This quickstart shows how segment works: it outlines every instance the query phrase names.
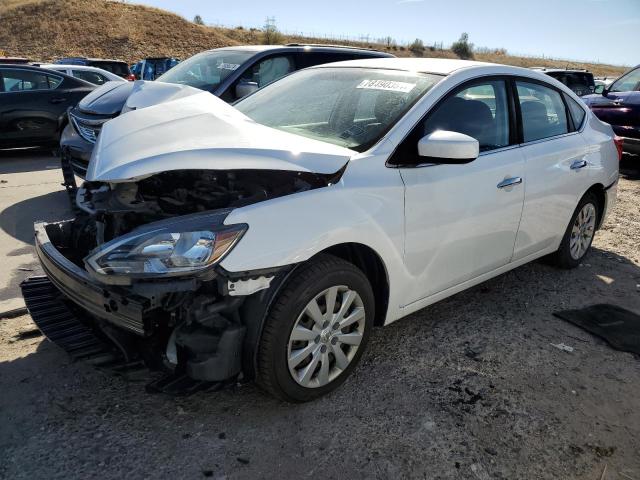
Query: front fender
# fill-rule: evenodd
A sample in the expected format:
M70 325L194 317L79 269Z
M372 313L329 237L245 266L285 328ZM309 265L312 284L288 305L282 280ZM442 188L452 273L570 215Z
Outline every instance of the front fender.
M301 263L332 246L345 243L358 243L368 246L380 256L389 276L390 296L390 306L399 304L399 294L395 287L399 284L395 280L405 275L403 259L404 225L404 188L397 170L384 168L367 171L350 164L342 180L334 185L282 197L233 210L225 220L226 224L244 223L250 226L242 239L222 261L221 266L231 272L242 272ZM361 170L359 175L354 174L354 170Z

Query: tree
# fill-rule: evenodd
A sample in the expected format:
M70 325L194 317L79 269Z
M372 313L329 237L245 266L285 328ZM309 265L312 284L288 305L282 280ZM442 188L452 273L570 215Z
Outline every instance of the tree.
M468 42L468 35L466 32L461 34L460 38L452 44L451 49L460 59L473 59L473 44Z
M408 49L416 56L422 56L425 50L424 44L422 40L421 39L417 39L409 45Z
M197 14L194 16L193 23L195 23L197 25L204 25L204 22L202 18L199 14Z
M274 45L283 43L284 39L283 35L279 32L276 26L275 22L275 18L271 17L266 19L265 24L263 28L263 44L268 45Z

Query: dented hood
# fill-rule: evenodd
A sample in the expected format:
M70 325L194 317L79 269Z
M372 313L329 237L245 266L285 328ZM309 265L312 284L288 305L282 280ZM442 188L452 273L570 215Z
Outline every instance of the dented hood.
M200 92L195 94L142 109L131 111L107 122L103 127L96 143L88 169L86 178L91 181L120 182L135 180L170 170L199 169L224 170L242 169L284 170L327 174L337 172L356 152L342 147L273 129L255 122L228 104L207 92Z

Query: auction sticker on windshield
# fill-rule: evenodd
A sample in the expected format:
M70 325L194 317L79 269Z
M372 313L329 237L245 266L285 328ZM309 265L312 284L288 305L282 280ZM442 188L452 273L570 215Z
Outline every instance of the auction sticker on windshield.
M409 93L417 84L397 81L381 80L364 80L355 88L360 89L373 89L378 90L393 91L405 93Z
M232 70L232 71L237 69L240 65L239 64L225 63L219 63L217 66L218 69Z

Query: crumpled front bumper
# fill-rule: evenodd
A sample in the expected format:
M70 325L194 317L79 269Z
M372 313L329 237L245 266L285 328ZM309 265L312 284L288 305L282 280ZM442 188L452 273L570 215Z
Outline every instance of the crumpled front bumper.
M36 223L34 227L35 231L35 246L38 257L45 273L54 286L70 301L93 316L111 323L130 332L143 336L151 335L154 326L148 313L153 309L151 303L147 298L139 296L118 287L101 285L91 278L88 273L65 257L54 245L49 237L48 228L63 231L65 221L57 224Z

